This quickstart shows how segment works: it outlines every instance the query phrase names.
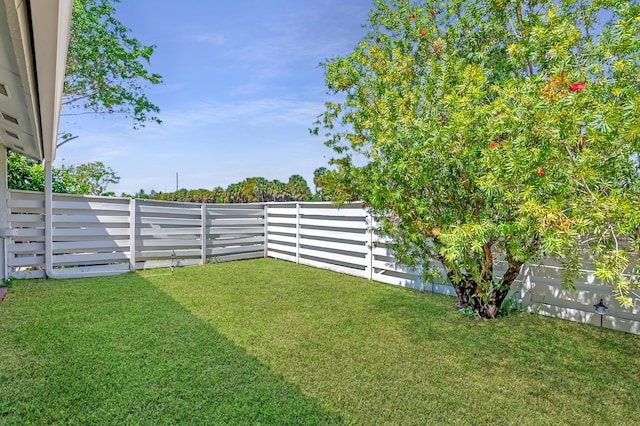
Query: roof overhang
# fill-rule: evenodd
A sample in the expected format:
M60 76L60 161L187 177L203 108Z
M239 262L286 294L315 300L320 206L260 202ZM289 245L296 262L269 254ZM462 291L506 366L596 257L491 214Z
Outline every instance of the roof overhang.
M55 157L58 126L61 107L72 6L72 0L0 0L0 144L16 152L38 161L43 160L53 161Z

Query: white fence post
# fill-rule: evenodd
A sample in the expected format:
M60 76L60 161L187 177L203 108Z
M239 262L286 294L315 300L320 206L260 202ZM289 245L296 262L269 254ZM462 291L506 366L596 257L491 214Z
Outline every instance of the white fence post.
M264 258L268 258L268 239L269 241L268 234L268 204L264 202Z
M45 251L44 255L45 259L45 269L47 277L52 278L54 274L53 271L53 209L52 205L53 201L52 182L52 165L50 161L45 161L45 180L44 203L45 235Z
M206 203L202 203L201 210L202 225L201 240L201 264L206 264L207 262L207 207Z
M296 263L300 263L300 202L296 202Z
M366 234L366 239L367 251L365 257L365 275L369 280L373 280L373 235L374 229L373 222L373 218L372 214L368 211L366 211L365 219L367 223Z
M8 248L7 250L9 234L9 205L8 201L10 196L8 185L8 176L7 171L8 167L7 162L7 149L1 146L0 151L0 228L2 243L0 246L0 270L2 275L0 278L5 279L9 278L8 269Z
M130 235L130 240L129 269L132 271L136 271L136 247L137 243L136 232L136 199L132 198L130 201L129 208Z

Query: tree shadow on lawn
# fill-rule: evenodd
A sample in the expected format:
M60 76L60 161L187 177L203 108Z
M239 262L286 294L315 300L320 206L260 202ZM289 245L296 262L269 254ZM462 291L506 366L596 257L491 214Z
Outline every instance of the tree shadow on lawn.
M193 316L180 305L142 277L133 275L87 280L72 280L40 286L16 284L0 307L0 359L5 360L0 372L0 424L36 423L89 424L338 424L343 422L338 415L327 411L315 400L281 378L207 324Z

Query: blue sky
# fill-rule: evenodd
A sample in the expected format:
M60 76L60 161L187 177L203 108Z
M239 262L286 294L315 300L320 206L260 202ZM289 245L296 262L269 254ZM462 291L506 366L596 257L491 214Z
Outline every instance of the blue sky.
M174 191L177 171L181 188L214 188L255 176L286 181L293 174L302 174L313 189L312 175L316 168L326 166L333 152L324 146L322 137L309 135L308 131L330 97L324 85L323 70L317 65L325 59L349 53L366 32L362 27L371 8L371 0L243 0L229 1L207 0L124 0L116 5L118 19L131 29L131 34L143 43L158 46L148 69L163 75L164 84L149 89L147 95L161 110L162 125L149 124L144 128L133 131L131 122L121 115L101 116L62 116L61 129L76 134L79 138L61 147L57 153L56 166L101 161L115 170L121 178L120 184L110 187L118 196L121 192L134 193L139 190Z

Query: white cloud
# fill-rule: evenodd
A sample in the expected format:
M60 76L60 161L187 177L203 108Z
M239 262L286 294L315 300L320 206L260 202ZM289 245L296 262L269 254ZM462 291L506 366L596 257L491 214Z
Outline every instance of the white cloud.
M260 126L258 125L285 123L310 126L324 106L320 102L286 100L275 98L265 98L238 102L202 102L192 105L188 111L166 111L163 115L163 122L166 127L192 128L194 126L206 126L223 123L240 123L244 126Z

